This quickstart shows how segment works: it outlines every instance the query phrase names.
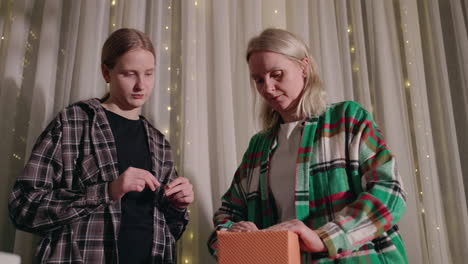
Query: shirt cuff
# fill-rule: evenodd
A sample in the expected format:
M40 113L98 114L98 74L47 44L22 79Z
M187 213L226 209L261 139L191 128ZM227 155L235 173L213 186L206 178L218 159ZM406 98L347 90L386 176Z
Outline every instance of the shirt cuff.
M110 195L108 189L108 184L106 181L105 183L101 183L93 185L91 185L86 188L85 195L86 202L88 205L92 205L96 206L102 204L107 204L111 203L111 200Z
M337 258L349 254L352 250L352 246L345 232L335 223L330 222L316 230L317 233L324 243L328 250L328 255L329 253L330 258Z

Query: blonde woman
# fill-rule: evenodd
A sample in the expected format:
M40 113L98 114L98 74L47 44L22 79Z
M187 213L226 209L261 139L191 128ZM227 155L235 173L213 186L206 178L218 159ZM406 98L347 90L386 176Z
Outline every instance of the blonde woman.
M262 99L261 118L264 130L253 136L241 163L234 176L231 186L222 198L222 205L213 217L216 230L225 230L233 232L248 232L260 230L289 230L299 235L303 263L407 263L406 253L396 224L405 210L405 197L393 155L391 154L370 114L358 104L353 102L343 102L330 105L326 104L324 91L314 62L305 43L288 31L277 29L268 29L249 41L246 57L253 86ZM217 255L217 244L216 233L212 233L208 245L211 253Z

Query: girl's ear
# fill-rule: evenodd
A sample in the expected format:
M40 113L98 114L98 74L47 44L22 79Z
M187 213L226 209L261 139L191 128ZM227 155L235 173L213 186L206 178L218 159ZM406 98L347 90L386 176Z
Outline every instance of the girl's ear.
M108 68L105 64L101 64L101 70L104 80L105 78L106 83L109 83L110 81L110 72Z

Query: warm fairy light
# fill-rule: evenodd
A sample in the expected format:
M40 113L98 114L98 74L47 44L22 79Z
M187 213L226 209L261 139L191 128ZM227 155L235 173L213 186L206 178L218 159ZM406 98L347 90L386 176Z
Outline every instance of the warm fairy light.
M347 31L348 33L352 33L352 29L351 25L349 25Z
M277 14L278 14L278 10L274 10L274 13Z
M194 236L193 233L190 233L190 239L193 239Z
M171 111L172 107L171 109L171 106L168 106L167 109L169 111Z
M351 53L354 53L355 52L355 48L353 45L350 49Z
M166 52L169 48L167 45L165 48Z
M169 91L172 89L169 87L166 89Z
M169 28L169 26L165 26L165 29L168 30Z
M116 4L116 1L114 0L111 2L112 7L113 6L117 5Z
M168 67L168 71L172 70L171 69L171 67Z
M189 261L188 259L185 259L185 262L186 264L190 262Z
M171 6L168 6L168 9L171 9Z
M4 40L4 36L3 37L2 35L1 40Z
M114 27L117 25L114 23L111 25Z
M198 6L198 2L196 0L194 3L195 6Z
M168 134L169 132L169 130L167 128L165 131L165 134Z
M425 209L424 208L420 211L424 214L425 213Z
M411 84L409 80L407 80L405 81L405 85L408 89L411 85Z
M430 157L429 153L427 156L426 154L426 158L430 158Z

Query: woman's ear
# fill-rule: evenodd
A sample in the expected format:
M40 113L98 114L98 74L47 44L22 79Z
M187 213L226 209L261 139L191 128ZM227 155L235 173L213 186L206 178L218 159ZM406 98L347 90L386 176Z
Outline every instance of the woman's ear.
M101 64L101 70L104 80L105 78L106 83L109 83L110 81L110 71L106 65L105 64Z

